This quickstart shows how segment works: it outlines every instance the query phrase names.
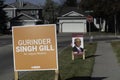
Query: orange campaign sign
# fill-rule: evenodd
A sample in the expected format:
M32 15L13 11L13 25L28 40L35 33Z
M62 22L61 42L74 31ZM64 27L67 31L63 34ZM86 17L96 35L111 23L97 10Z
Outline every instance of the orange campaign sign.
M14 63L14 67L15 71L24 71L41 70L58 70L58 61L57 46L56 29L56 25L52 24L48 25L42 25L26 26L15 26L11 29L13 29L13 36L12 34L13 40L13 49Z

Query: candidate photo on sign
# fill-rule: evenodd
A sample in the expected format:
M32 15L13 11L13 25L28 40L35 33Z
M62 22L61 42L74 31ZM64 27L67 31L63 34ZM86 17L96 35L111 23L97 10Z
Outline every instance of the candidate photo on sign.
M83 53L83 48L81 47L81 43L82 43L80 38L76 38L72 41L74 42L74 46L72 47L72 51L77 54L79 54Z

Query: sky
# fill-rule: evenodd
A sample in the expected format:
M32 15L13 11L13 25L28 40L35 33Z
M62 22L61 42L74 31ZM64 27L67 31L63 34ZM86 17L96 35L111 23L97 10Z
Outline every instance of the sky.
M39 4L43 5L44 4L46 0L22 0L25 1L30 2L35 4ZM16 1L17 0L5 0L5 3L12 3ZM60 3L60 0L53 0L56 2Z

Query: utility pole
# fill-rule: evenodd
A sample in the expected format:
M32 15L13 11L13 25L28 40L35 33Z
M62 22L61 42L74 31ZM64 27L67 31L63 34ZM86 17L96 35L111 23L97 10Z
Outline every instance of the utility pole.
M93 38L93 36L91 34L91 22L93 22L93 17L90 15L88 15L87 18L87 20L89 24L89 37L90 35L89 41L92 42Z
M117 31L116 20L116 13L114 16L114 20L115 32L115 38L117 35Z
M88 27L89 31L89 37L91 34L90 35L91 31L91 22L93 22L93 17L90 15L88 15L87 18L87 20L89 24L89 29Z

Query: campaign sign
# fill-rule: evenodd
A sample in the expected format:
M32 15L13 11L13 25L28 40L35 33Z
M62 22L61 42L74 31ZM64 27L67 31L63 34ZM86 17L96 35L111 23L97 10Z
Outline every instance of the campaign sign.
M72 47L76 46L75 45L75 40L79 40L80 41L80 45L78 45L82 48L84 48L84 44L83 35L82 33L72 33Z
M13 49L14 63L14 67L15 71L24 71L41 70L58 70L58 61L57 46L56 29L56 25L52 24L50 25L42 25L26 26L15 26L12 28L13 32L13 36L12 34L13 40Z

